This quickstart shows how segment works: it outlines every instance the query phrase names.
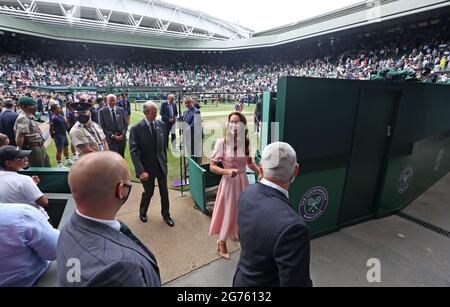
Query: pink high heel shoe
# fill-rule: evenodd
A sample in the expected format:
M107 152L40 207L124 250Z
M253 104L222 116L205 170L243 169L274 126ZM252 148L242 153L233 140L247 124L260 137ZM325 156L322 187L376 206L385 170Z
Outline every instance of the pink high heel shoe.
M223 241L218 240L217 242L217 246L218 250L220 256L227 260L229 260L231 259L230 255L227 250L226 243L227 242Z

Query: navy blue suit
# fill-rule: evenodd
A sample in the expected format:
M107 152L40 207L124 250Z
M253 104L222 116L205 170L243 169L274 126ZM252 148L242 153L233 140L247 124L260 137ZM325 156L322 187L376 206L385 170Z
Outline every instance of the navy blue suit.
M302 219L293 209L287 197L280 191L268 186L260 183L247 187L241 195L238 204L238 225L241 248L240 258L233 281L233 287L309 287L313 285L310 276L310 241L309 232Z
M18 116L18 114L12 110L8 109L6 109L1 113L0 114L0 133L7 135L10 141L10 145L15 146L16 146L16 143L14 131L14 125L16 120Z
M169 104L168 102L164 102L161 106L160 112L162 121L165 125L166 129L166 147L168 147L168 139L170 134L171 136L172 143L174 142L176 138L176 134L175 133L171 133L172 128L175 123L175 121L171 123L168 121L172 118L176 120L176 119L178 115L178 111L176 103ZM170 108L172 108L172 115L170 109Z

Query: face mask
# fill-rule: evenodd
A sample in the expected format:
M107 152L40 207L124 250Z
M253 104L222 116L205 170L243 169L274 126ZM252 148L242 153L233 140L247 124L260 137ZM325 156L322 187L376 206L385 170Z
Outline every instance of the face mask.
M122 182L121 183L119 183L116 190L118 191L118 189L120 186L120 184L121 184L126 187L128 188L128 192L126 196L122 199L119 198L118 193L117 191L117 193L116 197L122 201L122 206L126 203L128 199L131 192L132 186L132 185Z
M77 119L77 121L81 123L81 124L85 124L90 120L90 116L88 115L79 115Z

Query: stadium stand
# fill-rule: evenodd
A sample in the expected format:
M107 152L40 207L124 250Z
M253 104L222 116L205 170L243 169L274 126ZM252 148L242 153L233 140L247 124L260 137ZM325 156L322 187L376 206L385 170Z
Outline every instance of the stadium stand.
M172 52L135 48L63 42L7 33L3 34L0 52L0 91L4 91L3 96L17 96L23 87L38 86L90 86L99 87L144 86L167 87L174 86L218 93L237 93L271 91L276 91L277 80L283 76L302 76L328 78L366 80L377 74L379 78L387 78L387 71L391 71L396 77L399 71L409 75L411 80L421 80L426 82L449 83L450 59L450 32L448 28L448 18L427 23L404 25L373 32L364 32L357 35L344 35L334 38L304 41L279 47L221 53L201 52ZM103 56L106 48L108 57Z

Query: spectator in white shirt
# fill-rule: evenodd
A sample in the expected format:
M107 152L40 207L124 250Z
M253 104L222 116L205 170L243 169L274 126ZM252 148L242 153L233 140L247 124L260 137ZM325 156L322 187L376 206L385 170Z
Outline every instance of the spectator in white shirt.
M8 145L0 148L0 182L2 183L0 186L0 203L17 203L28 204L37 208L48 219L50 219L43 207L48 206L48 199L40 190L37 185L39 184L40 180L37 176L30 177L16 173L21 169L28 167L28 160L27 158L31 152L30 150L21 150L16 148L16 147Z

